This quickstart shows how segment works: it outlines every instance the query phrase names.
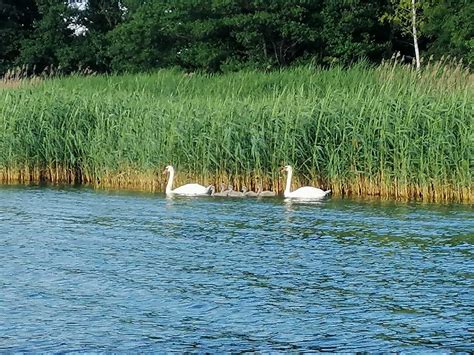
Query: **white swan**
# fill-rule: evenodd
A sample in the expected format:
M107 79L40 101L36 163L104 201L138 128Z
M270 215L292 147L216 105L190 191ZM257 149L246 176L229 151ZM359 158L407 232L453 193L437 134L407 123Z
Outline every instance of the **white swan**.
M330 190L325 191L318 188L310 187L308 186L302 187L292 192L290 190L293 171L292 167L288 165L282 168L282 170L286 171L288 174L286 183L286 187L284 191L284 197L287 198L311 199L321 199L328 195L332 191Z
M164 171L164 173L169 173L169 176L165 191L168 196L176 195L189 196L200 196L209 195L211 192L212 185L207 187L198 184L192 183L194 184L188 184L184 185L172 190L173 181L175 173L173 166L167 166Z

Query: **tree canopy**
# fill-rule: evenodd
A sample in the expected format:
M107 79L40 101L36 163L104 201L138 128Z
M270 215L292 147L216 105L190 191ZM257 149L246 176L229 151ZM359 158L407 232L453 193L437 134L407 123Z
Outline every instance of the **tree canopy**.
M266 69L307 62L325 65L336 63L348 65L362 59L376 63L400 51L402 55L413 56L413 44L403 27L398 21L383 21L388 18L397 18L397 8L392 0L357 0L345 1L323 0L120 0L89 0L87 8L83 11L67 6L67 2L59 0L0 0L0 74L12 66L25 65L40 71L53 65L68 73L85 67L98 72L144 71L167 67L178 66L190 71L201 70L212 72L235 70L246 67ZM474 2L467 0L418 0L420 16L420 49L423 54L438 58L448 55L462 58L467 62L474 62Z

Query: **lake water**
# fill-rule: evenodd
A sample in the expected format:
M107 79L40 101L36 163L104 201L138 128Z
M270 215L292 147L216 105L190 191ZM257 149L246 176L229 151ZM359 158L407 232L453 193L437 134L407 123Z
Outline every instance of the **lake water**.
M447 205L331 199L320 203L288 203L281 199L227 199L223 198L165 199L163 195L98 191L82 188L0 187L0 351L134 351L152 352L167 351L215 352L244 351L280 352L291 351L474 351L474 257L474 216L472 206Z

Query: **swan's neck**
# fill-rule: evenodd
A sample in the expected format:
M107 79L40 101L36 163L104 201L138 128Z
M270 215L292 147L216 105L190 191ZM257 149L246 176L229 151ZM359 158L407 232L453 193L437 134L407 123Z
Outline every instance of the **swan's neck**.
M167 194L171 193L172 189L172 187L174 176L174 170L172 170L169 172L169 176L166 188L166 192Z
M291 184L292 174L292 170L289 170L287 176L286 186L285 189L284 193L285 195L290 193Z

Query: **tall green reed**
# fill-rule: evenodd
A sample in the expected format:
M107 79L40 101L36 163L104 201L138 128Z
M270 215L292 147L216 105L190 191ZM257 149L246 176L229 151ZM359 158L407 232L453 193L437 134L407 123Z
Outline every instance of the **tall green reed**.
M336 67L325 70L312 67L301 67L268 73L249 71L219 75L185 75L176 70L164 70L151 74L85 77L77 76L47 80L33 87L24 87L0 92L0 170L3 181L45 180L55 182L79 182L105 186L121 186L161 190L163 181L160 173L164 165L173 164L179 169L178 182L192 178L204 183L231 182L237 187L243 184L254 187L259 184L281 191L283 180L278 167L287 164L294 164L297 175L295 186L304 182L330 188L337 194L374 195L408 198L472 201L473 105L472 75L460 66L434 63L426 65L421 74L392 60L374 69L362 63L347 69Z

